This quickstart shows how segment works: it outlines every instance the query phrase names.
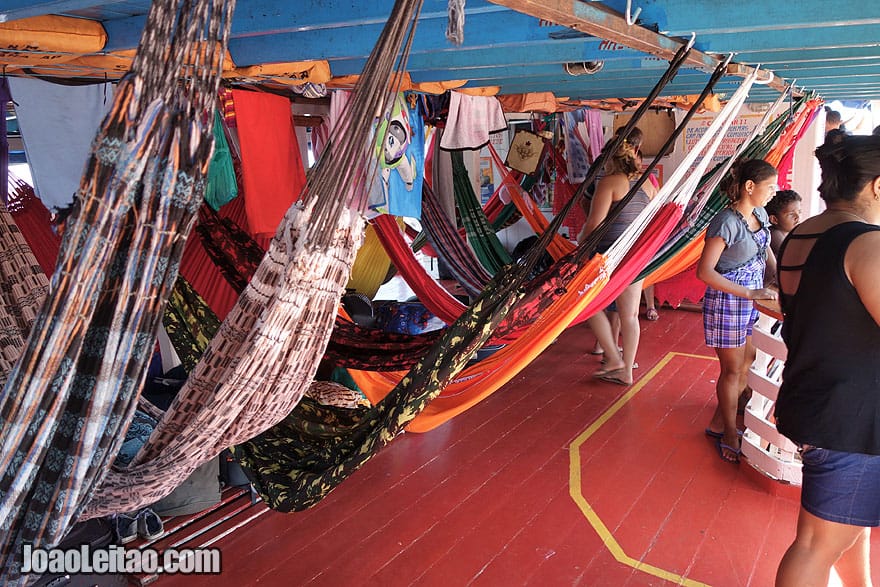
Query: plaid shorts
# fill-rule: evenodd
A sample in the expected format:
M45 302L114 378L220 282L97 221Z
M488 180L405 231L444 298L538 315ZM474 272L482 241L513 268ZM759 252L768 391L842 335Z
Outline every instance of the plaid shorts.
M707 287L703 301L703 316L705 344L713 348L737 348L745 345L746 337L752 334L753 327L759 315L752 301ZM723 275L727 279L751 289L763 287L764 261L757 257L748 264Z

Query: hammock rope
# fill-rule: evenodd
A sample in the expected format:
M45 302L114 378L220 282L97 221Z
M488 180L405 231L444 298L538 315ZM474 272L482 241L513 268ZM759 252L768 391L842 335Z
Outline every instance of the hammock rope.
M373 152L372 124L378 111L387 117L401 76L393 72L394 66L404 67L421 3L417 0L397 0L352 95L316 165L308 177L301 204L290 207L255 274L184 385L142 449L126 469L112 469L94 495L84 515L96 516L118 511L131 511L162 498L198 467L227 447L252 437L283 419L296 405L311 382L330 335L336 313L363 231L363 212L378 164Z
M499 388L548 346L563 329L586 318L605 307L628 285L666 239L681 215L684 204L693 194L694 180L685 181L681 189L672 191L678 177L672 179L664 185L669 186L655 197L659 210L644 210L617 243L625 243L633 233L639 235L626 256L615 270L614 262L597 255L567 283L565 291L539 312L527 332L488 358L468 368L407 426L408 431L422 432L432 429L475 404ZM752 77L747 79L725 108L726 115L716 120L683 164L686 170L704 148L717 149L726 126L732 121L754 81ZM370 373L351 371L355 381L374 403L381 401L384 393L401 375L390 372ZM644 219L649 219L648 227L643 230L639 226ZM706 167L711 156L711 150L701 164Z
M389 442L453 381L457 375L510 311L524 297L523 282L538 260L539 254L518 263L508 265L496 275L478 299L447 330L430 352L403 377L395 388L362 419L338 430L339 434L332 438L334 449L327 459L320 462L307 458L285 463L289 468L284 469L273 463L271 472L261 471L259 464L269 449L261 440L271 437L272 431L232 449L265 500L274 508L284 511L299 510L313 505L373 456L377 450ZM326 444L326 436L321 438L309 436L301 440L307 443L296 451L298 455L311 455L320 452L309 448L308 443ZM590 265L595 268L603 263L600 255ZM544 233L545 247L551 235ZM679 61L670 65L670 69L680 66ZM635 115L631 121L633 126L638 119Z

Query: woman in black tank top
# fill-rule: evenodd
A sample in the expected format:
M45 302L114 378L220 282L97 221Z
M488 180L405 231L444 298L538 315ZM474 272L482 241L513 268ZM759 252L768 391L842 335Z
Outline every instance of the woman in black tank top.
M880 253L880 145L880 137L846 137L840 144L824 145L815 151L822 167L821 195L828 209L794 228L780 249L778 274L784 320L782 333L789 350L775 411L779 430L802 447L803 475L801 502L796 538L781 560L776 581L776 586L826 585L833 565L846 585L870 585L870 527L880 525Z

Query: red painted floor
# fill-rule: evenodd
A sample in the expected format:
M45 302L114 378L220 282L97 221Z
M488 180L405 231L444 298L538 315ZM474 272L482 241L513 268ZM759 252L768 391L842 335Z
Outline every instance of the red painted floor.
M703 344L700 314L664 309L658 322L644 322L636 384L629 388L596 381L589 375L600 366L597 357L588 354L594 340L586 325L569 329L520 375L487 400L429 434L403 434L317 506L305 512L289 514L269 513L220 541L224 574L220 577L162 577L160 587L179 585L542 585L636 586L677 584L727 586L772 585L777 563L793 537L798 506L791 491L777 497L744 462L738 466L722 462L703 432L714 406L714 380L718 367Z

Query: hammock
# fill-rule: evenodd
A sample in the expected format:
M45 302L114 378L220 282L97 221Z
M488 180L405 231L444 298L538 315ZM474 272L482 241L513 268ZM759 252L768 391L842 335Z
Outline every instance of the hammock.
M195 365L221 322L183 276L178 276L164 310L162 322L185 368L189 372ZM51 229L48 211L42 202L33 195L32 188L19 179L9 205L15 210L11 218L18 224L27 225L20 232L30 251L37 245L42 250L45 261L40 261L44 281L46 274L50 274L60 251L60 239ZM202 224L209 224L215 219L220 222L219 216L214 215ZM212 213L207 203L202 206L202 210ZM22 345L16 349L16 360L21 351ZM23 267L21 272L27 272L30 267ZM221 221L232 223L226 218ZM251 239L245 232L245 238ZM259 263L259 257L254 267Z
M699 172L684 182L684 174L691 164L687 158L676 174L671 177L651 203L607 252L605 258L593 261L577 274L565 292L539 313L532 327L515 341L474 366L468 368L407 427L408 431L421 432L430 430L485 398L503 385L553 341L565 327L583 320L605 307L629 284L666 239L680 217L683 206L694 192ZM705 168L711 155L720 143L723 132L734 118L754 80L752 75L742 85L726 107L724 116L719 116L698 144L688 155L691 161L709 145L708 141L715 136L710 152L700 165ZM381 401L384 394L400 374L385 372L380 374L352 371L352 375L361 390L375 403ZM652 221L651 217L680 181L685 185L675 196L677 203L666 204ZM611 270L618 262L622 262L609 281L602 274ZM650 228L642 230L649 220Z
M454 278L471 297L476 297L492 277L482 267L471 249L449 220L441 208L436 196L426 181L423 185L422 206L422 219L431 246L446 263Z
M476 351L488 338L495 327L522 295L521 284L540 255L531 253L522 264L510 265L500 273L467 311L451 325L429 354L416 365L381 402L371 408L363 418L318 435L300 435L299 442L307 444L295 449L288 445L281 455L272 442L272 431L234 448L234 453L266 502L276 509L288 511L306 508L318 501L386 444L428 404L456 375ZM682 47L662 80L664 84L681 63L689 49ZM319 451L311 449L311 444L327 443L329 436L333 451L321 458L314 457ZM626 135L647 107L635 114L622 136ZM538 244L543 252L550 239L549 233L542 236ZM285 454L291 457L280 466L275 459L282 459ZM272 461L268 468L261 467L267 457ZM592 266L600 266L602 257L598 256ZM650 104L656 93L643 103ZM599 239L602 235L600 230L595 238ZM657 93L663 85L658 83ZM298 418L295 411L291 418Z
M414 335L392 333L362 327L341 316L337 316L325 354L333 363L341 366L366 369L377 368L396 370L410 367L429 350L441 333L437 331ZM213 263L232 288L239 294L244 291L264 255L264 251L252 237L243 230L230 218L220 218L209 208L203 206L200 212L200 222L195 229ZM178 297L182 302L193 298L182 291ZM167 310L164 324L168 329L169 318ZM172 301L176 298L173 292Z
M704 197L689 215L688 221L664 247L640 275L638 279L646 279L646 286L667 279L685 270L697 262L702 251L705 230L711 220L729 201L725 193L717 189L717 180L714 187L710 186L704 190ZM785 113L777 117L760 136L755 137L755 133L759 132L768 116L782 101L784 93L774 106L768 110L762 122L755 127L752 137L742 143L735 154L709 174L716 176L718 181L734 161L740 157L753 158L765 158L774 144L782 144L786 142L781 136L786 128L785 124L789 119L789 114ZM811 107L811 102L805 97L800 99L796 108ZM789 143L785 148L792 151L793 144Z
M507 203L503 202L500 196L503 190L503 186L499 186L483 207L483 211L491 226L492 231L496 233L502 229L514 224L520 217L518 211L512 202ZM428 234L426 230L423 230L413 238L412 247L414 251L418 251L428 243ZM466 231L463 227L457 231L462 238L466 237ZM436 200L436 191L426 177L426 182L433 191ZM429 158L433 148L433 143L429 149ZM446 217L441 205L440 211ZM452 222L447 216L447 222Z
M384 248L395 266L406 282L413 290L420 301L434 314L448 324L452 323L466 310L466 306L454 297L434 279L418 261L415 257L411 248L407 246L398 226L393 217L389 215L381 215L373 218L373 225Z
M298 403L315 372L327 341L362 232L368 189L377 169L371 127L376 112L388 114L401 77L391 71L405 42L407 53L417 17L418 1L399 0L393 10L366 65L347 108L334 130L335 134L308 178L302 204L290 207L255 274L144 447L125 470L113 469L94 495L86 513L90 516L137 509L166 495L202 463L214 457L226 447L254 436L284 418ZM398 63L405 68L405 57Z
M51 215L49 211L37 197L33 187L9 172L9 180L13 187L8 200L7 209L12 215L15 223L27 241L29 246L45 275L51 275L57 261L61 240L60 236L50 229ZM30 235L40 235L35 239L28 238Z
M385 281L391 266L391 262L372 226L367 224L363 243L358 251L351 271L351 275L345 290L361 293L372 299Z
M333 363L341 366L367 369L371 368L398 369L409 368L430 349L441 333L437 331L414 335L391 333L359 326L343 316L337 316L325 354ZM228 218L220 218L208 208L203 207L200 212L201 218L196 230L213 262L230 285L239 294L244 290L257 269L264 253L255 240ZM384 214L378 218L388 218ZM180 293L183 300L186 294ZM168 320L166 311L166 328Z
M527 221L534 232L538 235L542 234L548 229L549 223L543 213L537 206L531 196L527 195L514 178L513 173L508 170L490 142L488 146L494 165L498 169L502 179L501 186L521 214ZM555 232L551 242L546 251L556 260L573 251L575 246L572 242Z
M20 355L39 309L48 292L48 281L31 250L6 207L0 202L0 342L0 385L5 384L9 373Z
M204 177L212 147L211 127L232 10L231 2L176 3L164 0L153 2L131 72L119 84L112 109L103 122L86 167L48 295L21 356L0 395L0 448L0 528L0 557L7 580L18 584L21 547L26 542L38 547L57 544L81 512L117 454L134 411L164 304L175 280L180 254L204 189ZM177 77L186 68L189 81L181 86Z
M463 154L459 151L455 151L450 154L452 158L455 201L467 233L469 242L480 262L487 272L494 275L504 266L511 263L512 259L498 239L494 231L490 226L474 192L463 161Z

